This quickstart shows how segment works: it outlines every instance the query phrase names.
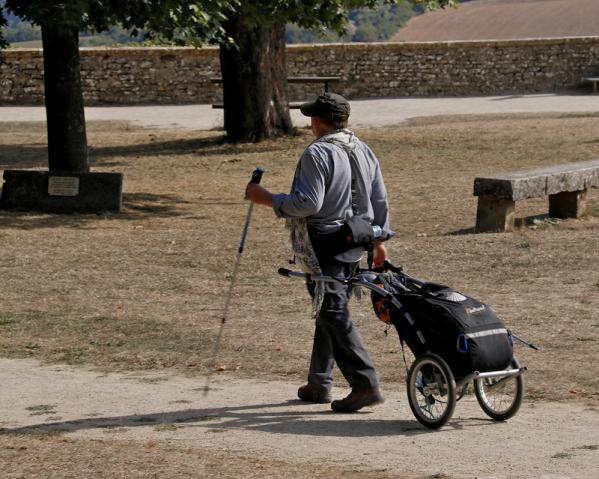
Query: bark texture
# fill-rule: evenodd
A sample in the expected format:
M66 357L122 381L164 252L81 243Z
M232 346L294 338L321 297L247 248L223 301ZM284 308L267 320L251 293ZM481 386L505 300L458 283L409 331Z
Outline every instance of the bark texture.
M237 142L255 142L265 139L290 134L294 131L289 112L287 89L287 75L285 59L284 25L276 24L269 26L248 26L240 16L230 19L225 25L225 29L236 45L222 45L220 49L221 70L223 80L224 124L228 141Z
M72 171L85 172L89 171L83 98L81 87L78 31L55 28L50 25L42 25L42 32L44 67L45 100L47 120L49 168L52 171Z

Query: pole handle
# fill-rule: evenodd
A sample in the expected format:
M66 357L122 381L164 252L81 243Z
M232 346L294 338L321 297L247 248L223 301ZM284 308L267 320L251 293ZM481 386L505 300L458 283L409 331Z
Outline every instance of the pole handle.
M262 178L262 176L265 171L262 167L257 167L253 172L249 183L258 184L259 184Z

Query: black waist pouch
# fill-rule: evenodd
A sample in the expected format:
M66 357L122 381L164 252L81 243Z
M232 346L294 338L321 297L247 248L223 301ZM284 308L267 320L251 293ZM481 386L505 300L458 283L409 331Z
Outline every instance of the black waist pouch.
M373 229L370 223L359 216L353 216L344 223L337 231L330 233L325 233L319 232L313 227L308 224L308 229L313 247L318 257L329 257L341 254L349 250L360 246L365 247L371 244L375 237Z

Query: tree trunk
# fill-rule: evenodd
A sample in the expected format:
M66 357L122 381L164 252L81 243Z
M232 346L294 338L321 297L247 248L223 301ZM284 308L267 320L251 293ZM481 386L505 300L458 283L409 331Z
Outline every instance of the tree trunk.
M83 99L81 87L78 31L57 28L51 25L42 25L42 32L44 67L45 100L47 121L49 166L50 171L72 171L85 172L89 171Z
M293 133L293 127L289 112L287 89L287 74L285 56L284 25L276 24L270 27L258 26L247 27L241 14L225 23L225 31L234 41L236 45L221 45L220 50L221 71L223 80L224 122L228 142L256 142L264 139Z

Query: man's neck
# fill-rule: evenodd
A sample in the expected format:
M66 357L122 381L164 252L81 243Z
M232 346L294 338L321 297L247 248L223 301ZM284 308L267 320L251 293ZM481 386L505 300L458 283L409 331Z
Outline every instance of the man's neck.
M321 127L323 128L319 128L315 135L317 139L329 134L335 131L332 127Z

